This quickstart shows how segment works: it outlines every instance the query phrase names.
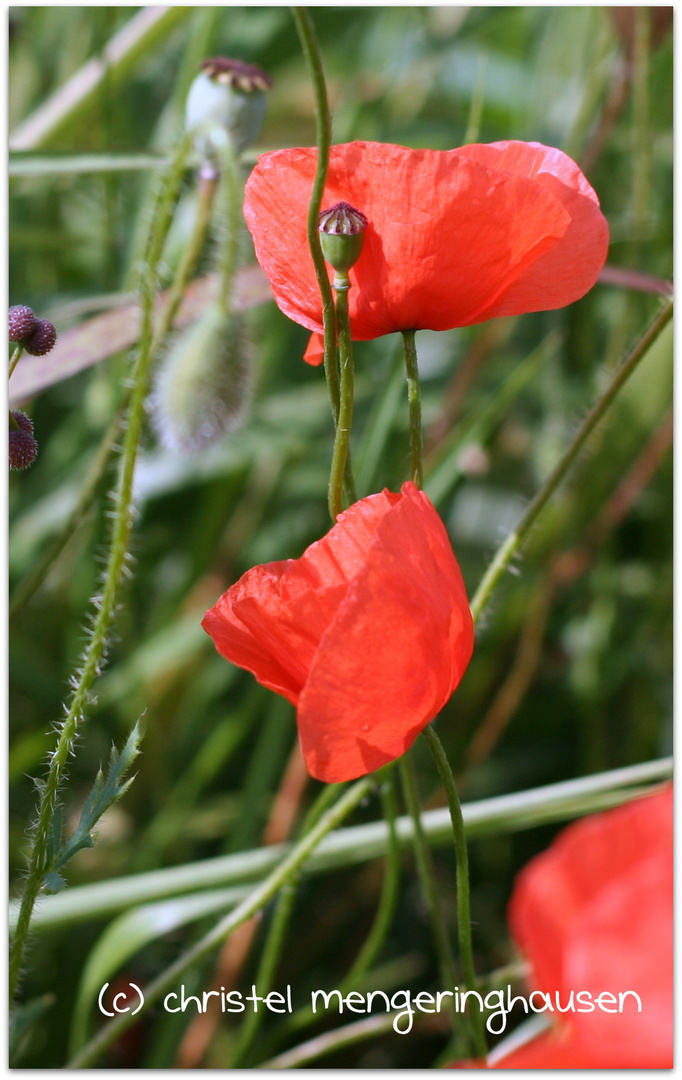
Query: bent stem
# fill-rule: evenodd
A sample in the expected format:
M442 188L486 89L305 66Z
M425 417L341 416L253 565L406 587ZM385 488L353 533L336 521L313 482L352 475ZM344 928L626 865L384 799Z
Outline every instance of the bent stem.
M326 265L321 248L318 227L322 200L328 167L331 138L331 121L321 52L309 10L304 7L292 7L292 13L312 82L315 103L317 155L316 172L308 210L307 225L307 237L321 296L324 338L324 366L335 424L338 423L340 391L336 343L336 328L333 296Z
M202 960L218 946L240 925L259 911L302 866L323 838L353 810L371 790L376 778L366 777L354 784L302 839L268 877L210 931L155 979L144 991L144 1004L138 1015L172 989L187 970ZM131 1013L126 1013L107 1023L79 1054L68 1064L67 1068L83 1068L96 1061L101 1052L111 1045L137 1018Z
M348 291L351 285L348 279L337 276L333 282L337 293L336 311L339 339L340 394L338 418L330 474L328 498L330 514L334 523L344 508L343 501L344 476L348 480L347 468L353 408L354 382L353 359L348 308ZM352 485L350 495L352 503L357 499Z
M297 872L283 887L277 901L255 977L255 982L261 996L266 996L271 988L298 893L300 876ZM243 1068L245 1062L264 1019L264 1012L255 1010L248 1014L240 1030L230 1065L231 1069ZM314 826L343 787L339 783L324 786L305 818L300 833L305 836Z
M476 990L476 980L471 932L470 895L467 847L461 806L450 766L442 744L432 726L428 725L422 733L435 761L445 789L452 823L456 858L456 892L459 952L466 990ZM477 1057L485 1058L487 1050L482 1012L472 1009L470 1014L474 1048Z
M386 866L380 899L371 928L351 967L338 986L342 997L357 986L361 978L374 962L384 942L394 915L398 899L400 874L400 843L396 826L397 811L396 784L393 763L385 768L385 782L379 784L384 818L388 828ZM309 1005L299 1009L286 1019L275 1034L279 1039L293 1032L297 1032L315 1022L316 1018L313 1008Z
M509 535L498 551L480 583L471 603L471 613L476 624L505 571L522 545L543 508L559 486L589 437L605 414L619 391L672 317L674 301L670 300L662 309L619 367L606 390L599 399L583 422L572 442L544 485L533 499L515 530Z
M120 476L109 551L102 592L96 601L97 613L80 671L73 679L74 690L65 718L60 726L57 746L51 755L47 779L40 786L39 810L29 854L29 864L9 968L9 999L13 1000L21 970L34 906L49 864L50 839L59 790L80 724L84 720L92 686L100 671L106 656L108 634L115 615L119 590L125 575L129 540L132 524L132 502L133 478L139 440L144 419L144 406L153 351L152 322L154 288L164 243L172 218L172 210L180 185L189 144L186 138L178 147L159 199L146 255L142 281L143 315L139 349L133 373L133 384L121 457Z
M8 367L8 378L10 378L24 350L24 343L19 343L14 350L10 359Z
M423 484L422 452L423 448L421 408L421 398L417 355L414 330L402 332L408 391L411 455L411 479L420 490Z
M427 844L421 819L412 764L406 753L399 760L400 776L408 812L413 824L413 842L420 882L432 929L440 969L441 979L444 988L455 987L456 983L455 965L447 932L441 912L429 845ZM454 1018L454 1000L448 998L448 1002Z
M396 829L397 807L395 775L391 772L381 790L383 815L388 827L388 833L386 863L381 895L375 918L369 933L349 971L342 981L340 989L343 995L355 986L377 957L390 927L396 908L398 898L400 878L400 848Z

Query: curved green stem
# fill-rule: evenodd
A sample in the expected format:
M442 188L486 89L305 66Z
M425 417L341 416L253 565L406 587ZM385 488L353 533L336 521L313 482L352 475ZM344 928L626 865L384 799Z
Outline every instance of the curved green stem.
M411 478L415 485L421 489L423 484L422 453L423 445L422 435L421 398L417 355L415 341L415 330L401 332L403 339L408 391L411 455Z
M380 787L384 818L388 826L386 867L379 904L369 933L353 964L338 987L343 997L357 985L358 981L374 961L384 941L394 915L399 892L400 864L400 843L396 828L397 804L393 766L389 765L385 770L386 780ZM299 1009L281 1025L276 1034L283 1036L306 1027L317 1019L309 1004Z
M348 285L347 280L337 290L336 311L339 339L340 393L339 408L329 483L329 509L333 523L343 509L343 487L348 459L353 408L354 382L353 359L348 308Z
M370 791L375 781L373 777L367 777L355 783L319 821L315 827L296 845L290 853L260 885L191 948L160 974L144 991L144 1009L159 1000L167 992L174 988L186 971L202 960L224 941L235 929L261 909L300 868L325 836L347 816ZM69 1063L68 1068L81 1068L91 1065L137 1018L130 1013L126 1013L107 1023L79 1054Z
M333 297L326 264L321 250L318 226L322 200L328 167L331 138L331 121L321 52L309 10L304 7L293 7L292 12L312 82L315 102L317 154L317 167L307 216L307 238L321 295L324 337L324 364L335 424L338 420L340 391L336 352L336 329Z
M31 916L45 874L49 869L50 838L59 789L80 723L84 717L91 689L104 660L108 635L115 613L119 589L125 574L132 520L131 513L133 478L139 440L143 422L149 371L153 355L152 318L157 270L180 184L188 147L186 138L178 149L158 203L146 259L143 280L143 316L139 349L133 373L133 385L122 453L117 501L103 589L96 602L97 614L80 671L74 681L74 691L64 720L61 725L57 747L52 754L47 779L41 787L39 810L29 856L29 865L10 962L9 983L10 1001L16 991L28 937Z
M299 885L299 875L295 874L282 888L268 932L255 978L255 983L261 995L265 996L269 992L281 953L287 929L293 912ZM230 1065L231 1069L242 1068L264 1018L264 1010L250 1012L241 1027ZM330 784L323 788L305 818L301 830L301 835L305 835L317 822L342 789L341 784Z
M441 973L441 980L444 988L454 987L456 983L455 965L447 933L440 906L429 845L427 844L421 819L412 764L408 755L404 754L399 760L399 769L408 812L413 823L413 840L416 860L424 899L428 911ZM449 1006L454 1011L453 999L448 999Z
M8 614L10 618L26 603L40 586L51 566L82 521L100 491L115 444L120 434L124 416L130 401L129 395L109 426L77 502L66 524L16 590L11 599ZM201 179L199 184L196 216L188 245L178 267L156 327L151 351L153 360L159 346L172 326L187 285L195 269L204 244L212 210L216 185L215 181Z
M196 212L192 232L167 295L165 306L155 331L155 344L160 343L172 326L189 280L196 266L204 244L212 210L217 183L217 179L200 178L198 185Z
M470 897L467 848L462 811L450 765L442 745L432 726L428 725L422 733L433 756L445 789L453 828L456 858L456 886L459 953L466 989L475 990L476 983L471 932ZM485 1058L487 1051L483 1018L481 1011L474 1009L470 1013L475 1055L480 1058Z
M225 231L220 253L220 287L218 301L223 311L228 314L231 309L233 286L239 258L239 242L242 226L241 210L243 199L243 191L237 158L229 144L221 156L221 182L225 221Z
M395 785L395 778L392 773L381 788L383 814L388 826L388 844L385 870L380 900L372 926L360 951L340 986L342 996L355 986L360 978L371 966L378 955L388 932L395 913L399 893L400 873L400 847L396 830L397 804Z
M478 621L500 579L525 540L543 508L559 486L589 437L606 412L621 388L643 358L652 344L670 320L673 313L673 303L671 299L662 309L619 367L607 388L588 414L567 450L546 482L531 502L516 528L507 538L498 551L480 583L471 603L471 610L474 622Z
M8 367L8 378L10 378L23 352L24 348L23 343L18 343L15 348L10 359Z

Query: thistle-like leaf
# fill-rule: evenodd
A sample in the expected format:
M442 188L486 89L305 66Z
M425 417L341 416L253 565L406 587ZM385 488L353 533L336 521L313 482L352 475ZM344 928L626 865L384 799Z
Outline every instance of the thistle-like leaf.
M48 863L49 869L44 879L44 887L47 892L56 892L63 888L65 883L58 871L79 851L94 846L94 840L91 834L97 823L110 806L124 795L134 780L134 776L124 780L125 775L140 752L139 745L143 734L140 720L137 721L120 753L114 745L112 747L106 776L101 768L98 772L95 781L82 809L79 823L74 833ZM57 834L53 823L53 836L61 835L61 824Z

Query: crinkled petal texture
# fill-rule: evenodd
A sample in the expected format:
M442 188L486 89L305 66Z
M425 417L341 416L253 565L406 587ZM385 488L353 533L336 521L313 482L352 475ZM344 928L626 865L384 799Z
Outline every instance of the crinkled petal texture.
M473 651L473 626L464 584L443 523L425 494L408 482L397 495L388 491L363 499L341 514L327 536L309 547L300 559L254 567L229 589L206 615L202 624L223 656L253 673L259 682L280 693L296 705L299 734L307 767L313 777L328 782L347 781L375 770L406 752L420 731L438 714L461 679Z
M595 193L573 161L559 150L532 143L510 141L486 145L473 145L450 151L415 150L389 144L356 142L332 147L323 206L347 200L369 218L363 250L350 275L352 286L349 296L352 335L357 341L407 329L445 330L481 322L494 317L562 307L582 297L594 284L607 256L609 230ZM316 165L316 149L286 149L261 156L247 183L244 210L260 264L268 276L278 305L289 317L319 334L322 328L320 297L306 238L306 216Z
M557 1022L555 1029L496 1062L497 1068L671 1068L673 1063L673 907L672 788L662 792L585 820L566 829L548 851L531 862L518 878L509 912L512 933L532 963L537 990L550 994L554 1004L557 991L563 1006L568 1005L571 991L588 991L595 1002L604 991L615 999L603 999L607 1010L554 1012L545 1014ZM641 1001L641 1013L634 997L624 997L621 1012L619 994L634 991Z

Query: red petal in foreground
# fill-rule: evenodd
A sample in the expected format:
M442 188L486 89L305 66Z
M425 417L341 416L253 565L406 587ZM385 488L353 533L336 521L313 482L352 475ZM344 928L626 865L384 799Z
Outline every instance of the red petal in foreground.
M608 228L594 192L574 162L560 151L534 143L512 142L469 146L450 151L412 150L388 144L357 142L332 147L323 206L346 200L369 218L363 250L350 275L353 286L349 295L352 336L359 341L406 329L444 330L481 322L493 317L561 307L582 297L594 284L607 256ZM316 164L316 149L290 149L262 155L247 184L244 211L260 262L271 283L278 305L289 317L319 334L322 328L320 297L306 238L306 215Z
M606 998L606 1010L570 1011L557 1016L554 1033L543 1036L495 1063L496 1068L672 1068L673 1059L673 995L672 788L577 823L566 829L545 853L532 861L517 880L510 908L511 931L533 965L536 988L568 1002L571 991L586 991L595 1002L604 992L616 996L631 990L641 999L641 1012L634 998L624 998L622 1011Z
M256 567L228 590L205 616L203 625L224 657L252 672L260 683L280 693L296 705L300 739L308 769L315 778L333 783L368 774L404 753L422 729L438 714L461 679L473 651L473 625L462 578L443 524L426 495L407 482L399 495L386 491L361 500L341 515L326 537L309 547L300 559Z

